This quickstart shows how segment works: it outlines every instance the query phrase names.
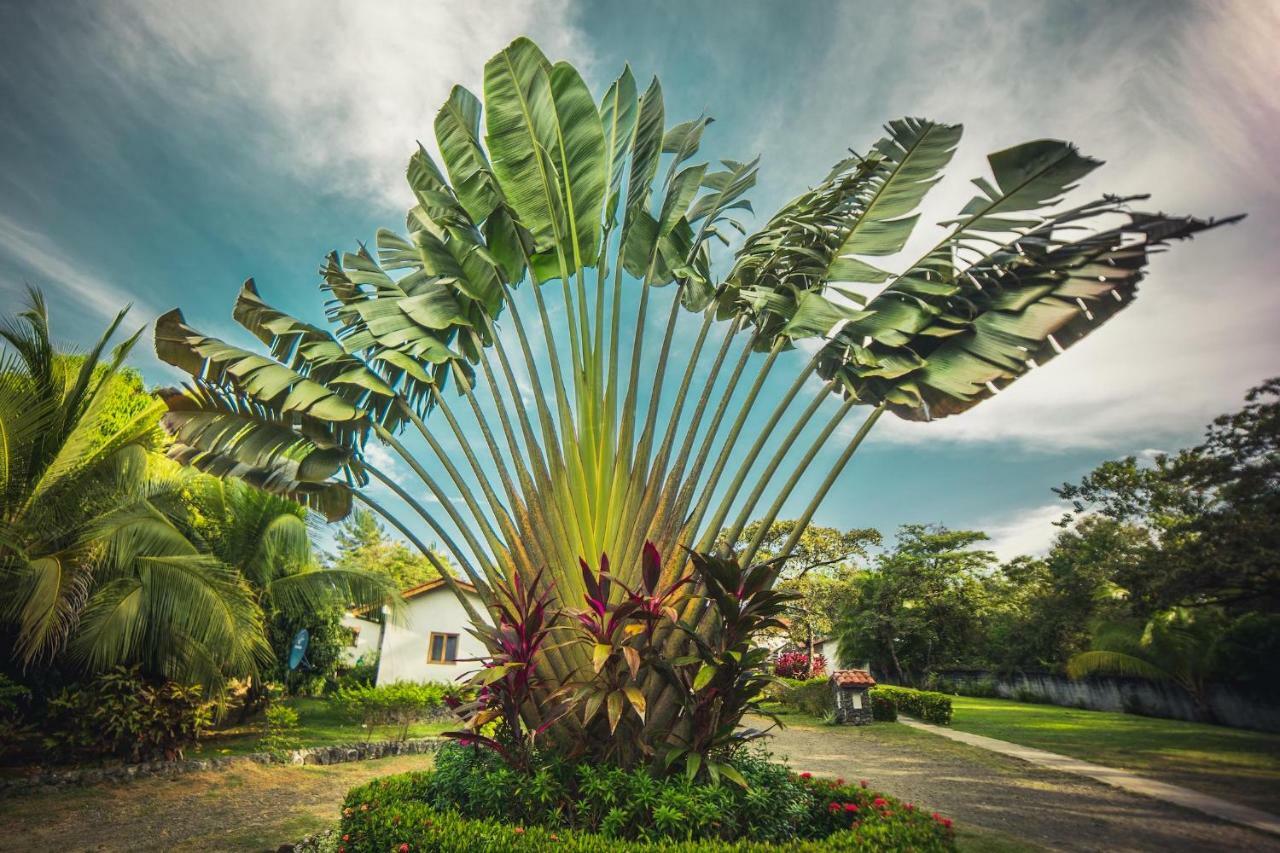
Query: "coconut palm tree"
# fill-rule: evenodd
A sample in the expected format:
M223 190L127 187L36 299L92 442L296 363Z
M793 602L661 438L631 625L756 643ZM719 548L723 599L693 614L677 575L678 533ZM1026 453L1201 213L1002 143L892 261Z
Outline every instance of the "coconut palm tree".
M709 552L723 529L732 544L753 517L766 532L824 447L843 445L806 502L780 554L790 552L869 431L886 412L914 421L949 417L971 408L1070 347L1133 301L1152 251L1218 223L1131 210L1143 197L1103 197L1065 208L1060 199L1100 163L1065 142L1041 139L990 155L991 175L917 260L889 269L916 226L922 200L939 179L961 138L962 127L910 117L890 122L880 142L845 159L740 243L727 270L714 270L714 244L734 244L756 175L756 160L695 161L709 117L668 125L657 79L641 92L629 67L597 99L571 64L550 62L530 40L518 39L485 64L483 99L457 86L434 120L439 159L421 147L410 159L406 177L416 200L401 232L379 229L372 247L326 257L321 272L333 332L273 308L251 278L242 287L232 315L271 351L266 356L200 333L176 309L159 319L154 337L159 358L191 374L189 386L166 393L174 457L205 471L237 474L262 489L302 500L336 520L361 501L431 556L411 525L429 528L492 609L496 587L545 575L557 600L578 607L587 586L577 562L607 553L622 585L639 588L643 542L657 543L664 587L687 572L685 547ZM590 667L591 648L554 644L537 664L545 684L563 683ZM657 682L646 685L645 724L659 731L676 712L677 697ZM681 589L678 613L699 633L717 630L698 586ZM413 474L399 477L364 451L377 440ZM376 484L397 495L417 521L388 510L368 486ZM448 571L440 571L466 608L479 617ZM759 534L738 550L750 562L760 547ZM426 445L417 455L401 439L406 430ZM768 382L785 371L791 378L779 394ZM856 428L845 424L857 409L868 414ZM666 625L672 645L691 641Z
M107 354L107 346L127 315L122 311L86 355L60 355L52 343L47 309L39 291L31 290L29 307L0 327L5 348L0 358L0 616L13 640L13 655L21 665L30 665L66 650L85 668L98 669L121 663L143 663L150 672L213 687L229 675L247 673L263 649L260 614L242 580L231 570L198 549L160 507L176 498L184 477L159 475L150 451L159 448L163 435L158 428L159 402L122 386L121 367L142 329Z
M1212 712L1208 701L1207 686L1217 667L1224 626L1212 613L1194 613L1185 608L1175 608L1155 615L1145 623L1130 620L1101 625L1094 634L1091 650L1072 656L1066 665L1069 678L1078 679L1096 675L1109 675L1172 683L1184 690L1192 700L1201 719L1212 720Z

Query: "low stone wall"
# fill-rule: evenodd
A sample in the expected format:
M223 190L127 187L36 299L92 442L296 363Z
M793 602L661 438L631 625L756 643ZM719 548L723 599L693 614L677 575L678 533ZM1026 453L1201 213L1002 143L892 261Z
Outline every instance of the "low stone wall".
M1199 722L1194 704L1184 692L1175 686L1141 679L1097 677L1075 680L1053 673L1035 673L998 674L984 670L950 670L937 673L939 677L951 681L963 695L977 685L991 685L1000 698L1029 701L1094 710L1132 713L1156 717ZM1208 701L1215 722L1227 726L1280 733L1280 707L1262 704L1223 685L1209 685Z
M323 746L293 750L278 756L267 753L253 753L244 755L117 765L101 767L79 767L44 769L24 776L0 777L0 793L16 793L34 789L124 781L149 777L170 777L196 772L227 769L248 763L264 764L327 765L399 755L435 753L448 739L434 737L426 737L405 740Z

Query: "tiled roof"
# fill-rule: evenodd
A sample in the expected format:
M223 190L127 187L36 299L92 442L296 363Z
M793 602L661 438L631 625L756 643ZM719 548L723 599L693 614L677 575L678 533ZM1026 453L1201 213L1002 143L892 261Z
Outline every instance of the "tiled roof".
M401 596L406 599L410 599L428 593L445 586L445 581L441 578L437 578L414 587L402 591ZM476 589L473 585L465 581L457 580L456 582L459 587L466 591L474 593Z
M871 687L875 686L876 682L867 671L863 670L849 669L851 670L838 670L832 673L831 678L839 687L849 687L862 686Z

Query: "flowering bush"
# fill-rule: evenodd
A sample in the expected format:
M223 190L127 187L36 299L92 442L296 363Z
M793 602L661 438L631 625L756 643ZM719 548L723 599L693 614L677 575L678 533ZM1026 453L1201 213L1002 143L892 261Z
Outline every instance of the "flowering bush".
M775 674L780 677L798 679L806 679L822 677L826 674L826 662L824 656L820 654L813 656L812 661L807 653L801 652L788 652L779 656L775 664Z
M491 752L451 745L439 753L436 770L388 777L351 790L345 800L340 831L346 853L394 850L407 843L410 850L549 849L591 850L854 850L912 849L920 851L953 850L950 827L910 806L869 789L795 774L761 754L738 755L733 764L748 782L748 788L692 782L684 776L658 780L645 771L577 764L538 755L532 775L515 772ZM501 814L501 823L486 818Z

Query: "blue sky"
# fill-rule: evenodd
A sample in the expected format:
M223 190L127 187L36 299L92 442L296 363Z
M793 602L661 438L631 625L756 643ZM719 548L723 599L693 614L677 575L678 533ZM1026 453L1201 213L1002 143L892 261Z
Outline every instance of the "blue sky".
M760 184L751 196L762 216L824 174L848 147L865 149L888 120L908 113L967 125L947 182L931 195L922 222L943 219L965 201L987 153L1034 137L1066 138L1107 162L1080 191L1152 192L1152 208L1202 215L1251 214L1246 221L1158 257L1137 305L1077 348L961 418L921 426L885 419L818 516L819 523L891 529L907 521L987 528L1003 555L1044 547L1059 509L1048 487L1078 477L1105 458L1190 444L1212 415L1234 408L1247 388L1280 369L1277 215L1280 211L1280 163L1274 156L1280 85L1280 5L1266 2L791 2L576 3L563 0L475 3L178 2L28 3L0 0L0 300L12 308L28 281L47 291L61 339L84 344L122 303L132 301L138 325L177 304L201 330L244 343L229 315L240 281L253 275L271 301L305 318L322 318L315 269L325 252L371 239L377 226L399 226L410 197L401 176L416 139L428 140L435 111L455 81L478 89L484 61L516 35L530 34L550 56L573 61L599 92L627 61L641 78L662 78L669 123L706 112L716 117L703 152L710 157L763 157ZM143 350L135 361L151 382L174 382L178 377ZM924 228L918 246L937 238Z

